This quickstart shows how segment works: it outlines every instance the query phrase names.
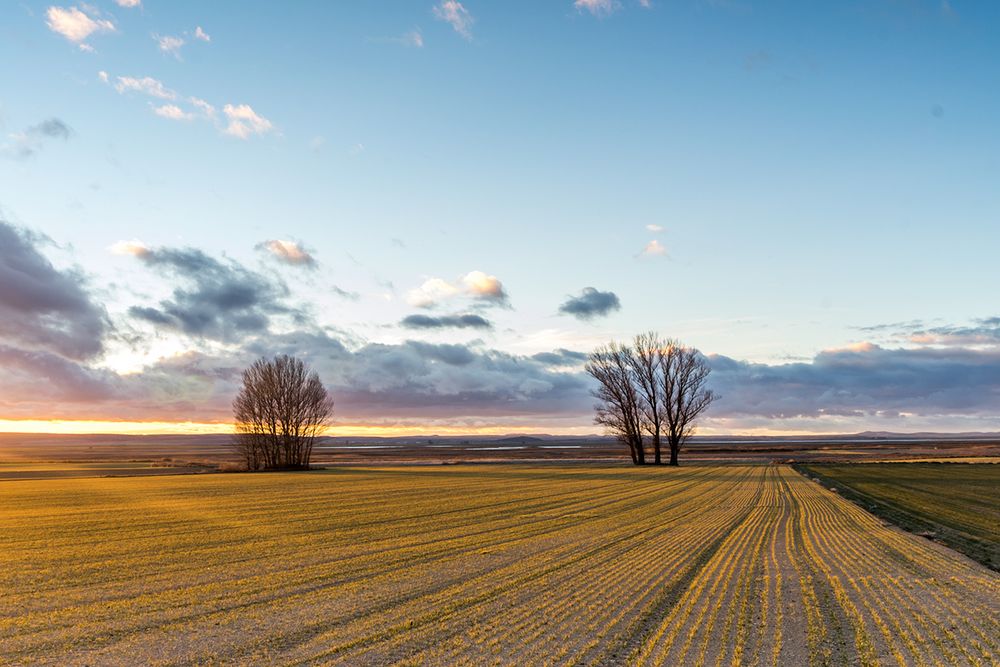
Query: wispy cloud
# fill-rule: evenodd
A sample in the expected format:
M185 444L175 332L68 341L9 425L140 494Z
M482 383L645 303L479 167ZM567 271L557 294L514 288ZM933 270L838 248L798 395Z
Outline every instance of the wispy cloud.
M215 118L216 114L216 110L214 106L202 99L195 97L190 97L189 102L203 114L206 118Z
M141 0L115 0L116 4L122 7L127 8L133 8L141 6Z
M196 26L194 34L194 38L206 42L211 42L211 37L203 30L201 26Z
M82 5L78 7L64 8L51 5L46 11L47 25L49 29L77 45L81 50L92 51L93 49L86 41L92 34L115 32L117 27L111 20L102 18L96 9L88 5Z
M290 265L310 268L314 268L317 264L313 255L304 248L301 243L295 241L285 240L268 240L256 245L257 249L268 253L273 257L282 262Z
M574 0L573 6L579 11L587 11L596 16L606 16L610 14L620 7L619 3L615 0Z
M434 6L433 11L434 16L438 19L449 23L455 31L467 40L472 40L472 34L471 29L475 20L462 3L455 0L442 0L438 5Z
M253 135L262 135L273 131L273 124L267 119L257 114L250 106L245 104L237 105L226 104L222 109L228 121L223 133L242 139L246 139Z
M658 239L654 239L649 241L641 252L639 256L665 256L667 251L665 247Z
M649 224L645 227L647 231L654 233L660 233L664 231L664 227L660 225L656 224Z
M246 139L255 135L263 135L274 131L274 123L260 115L248 104L237 105L227 104L223 106L224 123L219 123L216 107L203 99L194 96L186 97L189 108L185 108L180 100L181 96L158 79L151 77L140 77L118 76L113 78L104 70L98 72L98 78L103 82L112 86L120 94L134 92L172 103L153 107L154 114L173 120L192 120L200 117L213 122L222 133L241 139Z
M151 37L156 41L160 51L171 55L180 60L180 49L184 46L185 41L182 37L174 36L161 36L154 33Z
M9 142L0 145L0 155L17 159L26 159L35 155L42 150L44 143L50 140L68 140L72 134L72 130L61 120L57 118L50 118L27 128L22 132L9 135Z
M178 106L173 104L166 104L154 108L154 113L159 116L173 120L180 120L187 121L195 118L195 114L185 111Z
M145 77L139 78L124 76L117 76L113 87L118 93L123 94L126 92L136 92L160 99L169 100L175 100L177 97L177 93L169 89L160 81L151 77ZM106 72L99 72L99 76L103 81L108 81L108 77Z

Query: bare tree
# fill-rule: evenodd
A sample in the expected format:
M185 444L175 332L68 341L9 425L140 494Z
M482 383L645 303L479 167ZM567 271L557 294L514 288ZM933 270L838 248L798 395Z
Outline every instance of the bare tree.
M694 431L696 420L707 407L719 397L705 386L711 369L703 355L696 349L684 346L677 341L669 340L662 354L660 375L663 403L662 415L670 448L670 465L674 466L678 465L678 453Z
M628 358L636 384L643 427L651 438L655 465L661 464L661 438L663 419L663 409L662 384L660 380L664 352L667 346L654 331L636 335L633 342L632 353Z
M632 462L637 465L645 464L645 454L642 435L642 413L631 358L633 353L631 349L619 343L613 342L595 350L590 356L586 366L586 372L597 380L598 386L593 393L597 399L595 423L603 425L612 434L629 447Z
M272 359L260 358L243 372L241 388L233 403L236 433L233 444L249 470L292 468L308 468L314 444L317 438L329 424L333 413L333 401L315 372L311 371L301 360L287 355L280 355Z
M629 447L633 463L640 465L645 463L644 435L648 434L652 444L655 464L662 464L661 448L664 438L670 448L670 465L677 465L680 450L693 432L697 418L718 397L705 387L710 370L706 360L697 350L650 332L636 336L631 346L613 342L597 348L590 356L585 370L599 382L594 394L597 399L595 422L602 425Z

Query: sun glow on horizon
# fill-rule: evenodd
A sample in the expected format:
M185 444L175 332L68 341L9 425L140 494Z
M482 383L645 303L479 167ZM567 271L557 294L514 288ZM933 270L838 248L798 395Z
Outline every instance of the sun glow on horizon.
M72 435L196 435L229 434L233 432L233 424L229 422L177 422L155 421L0 419L0 433ZM448 424L386 424L336 423L328 429L324 435L336 437L409 437L464 436L544 435L561 436L600 436L592 425L554 427L538 424L501 424L473 426ZM720 429L706 425L697 435L710 437L729 436L744 436L759 437L808 435L812 436L837 435L836 431L779 430L766 428Z

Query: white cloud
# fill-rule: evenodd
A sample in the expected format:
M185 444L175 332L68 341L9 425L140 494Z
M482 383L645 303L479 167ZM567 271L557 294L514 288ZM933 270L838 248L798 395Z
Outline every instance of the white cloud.
M465 7L461 3L456 0L443 0L432 9L435 17L450 24L456 32L468 40L472 39L471 27L475 20Z
M189 99L190 103L202 112L207 118L214 118L216 114L216 110L214 106L202 99L195 97L190 97Z
M639 0L639 5L644 8L648 8L647 9L652 7L652 0Z
M662 256L666 255L666 248L657 240L655 239L648 242L640 254L643 256Z
M211 37L200 27L202 26L197 26L194 33L194 38L206 42L211 42Z
M137 7L141 5L141 0L115 0L116 4L122 7L129 8L133 8Z
M192 113L186 112L178 106L173 104L167 104L154 108L154 113L162 117L174 120L191 120L196 116Z
M654 233L659 233L664 231L664 227L660 225L654 224L649 224L645 226L647 230Z
M596 16L605 16L610 14L616 10L619 6L617 0L574 0L574 7L578 10L585 10Z
M462 282L465 286L466 292L475 297L497 300L504 300L506 296L501 282L496 276L488 275L480 271L473 271L462 277Z
M108 83L109 81L109 77L107 72L102 70L98 72L98 78L104 83Z
M258 245L258 249L265 250L279 260L288 264L294 265L311 267L315 266L316 262L315 258L297 242L286 240L268 240Z
M113 254L140 257L145 257L151 253L149 247L139 240L133 240L129 241L118 241L108 248Z
M447 281L439 278L430 278L423 283L420 287L410 291L407 295L407 302L411 305L416 307L427 308L432 307L439 302L448 299L460 293L459 289Z
M183 38L175 36L160 36L154 33L151 37L157 42L159 50L162 52L171 54L175 57L180 58L180 54L179 51L185 43Z
M245 139L254 134L263 135L273 130L273 124L268 120L258 115L250 106L245 104L236 106L227 103L222 110L230 122L224 129L224 133L241 139Z
M507 295L500 280L495 276L489 275L481 271L471 271L453 283L437 277L429 278L419 287L410 291L407 295L407 301L410 305L422 308L431 308L442 302L458 296L464 296L483 301L490 301L501 304L506 303Z
M115 32L116 28L112 21L98 17L96 10L87 6L82 10L78 7L67 8L52 6L46 10L47 24L48 28L76 44L84 51L93 51L92 47L84 42L91 34L106 32Z
M178 96L175 92L165 87L161 81L151 77L147 77L139 78L118 76L114 85L115 89L122 94L128 91L133 91L142 93L155 98L167 100L174 100Z

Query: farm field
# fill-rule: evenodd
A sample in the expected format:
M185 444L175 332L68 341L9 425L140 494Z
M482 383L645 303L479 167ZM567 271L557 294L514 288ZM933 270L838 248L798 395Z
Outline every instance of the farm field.
M822 480L842 494L895 524L941 541L996 570L1000 570L1000 465L987 463L951 464L915 463L880 463L837 465L809 465L801 467L805 472Z
M678 665L996 664L1000 658L1000 576L933 542L890 528L858 507L785 466L654 467L482 465L470 466L350 467L310 473L198 475L5 481L0 486L0 662L7 664L99 665L110 664L651 664Z

